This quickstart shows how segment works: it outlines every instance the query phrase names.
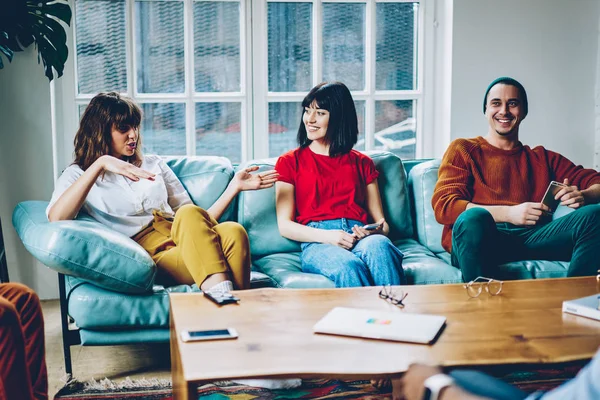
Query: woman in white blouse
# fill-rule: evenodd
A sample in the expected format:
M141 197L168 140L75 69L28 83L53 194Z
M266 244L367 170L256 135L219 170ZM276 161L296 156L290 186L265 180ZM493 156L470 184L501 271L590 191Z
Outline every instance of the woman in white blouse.
M102 223L132 238L148 252L158 266L159 274L170 283L197 284L202 290L223 291L249 288L250 254L247 234L242 226L234 222L217 222L231 202L240 191L264 189L273 186L279 176L274 170L251 175L259 167L252 167L238 172L218 200L207 211L194 205L184 187L173 172L159 156L142 155L139 129L142 116L141 109L129 98L112 92L99 94L91 100L82 117L75 139L75 160L58 179L47 213L49 221L74 219L81 209Z

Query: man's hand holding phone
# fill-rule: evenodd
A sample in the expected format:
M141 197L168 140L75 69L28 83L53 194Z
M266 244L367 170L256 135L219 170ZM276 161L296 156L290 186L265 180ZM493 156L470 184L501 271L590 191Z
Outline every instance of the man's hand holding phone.
M577 186L569 186L569 179L564 179L563 183L561 184L560 189L555 194L555 198L561 205L570 207L571 208L577 208L581 207L585 205L585 198L582 192L579 190ZM551 183L558 183L553 181Z
M363 238L372 234L382 234L385 221L382 217L380 220L375 223L362 226L358 226L356 225L351 228L353 232L355 237L359 240L363 239Z

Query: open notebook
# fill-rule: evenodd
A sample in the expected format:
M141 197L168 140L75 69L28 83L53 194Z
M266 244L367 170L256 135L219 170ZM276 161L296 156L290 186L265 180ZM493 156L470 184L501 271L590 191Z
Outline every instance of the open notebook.
M417 343L427 344L432 342L445 323L446 318L442 316L376 310L336 307L321 319L313 328L315 333L319 333L357 337Z

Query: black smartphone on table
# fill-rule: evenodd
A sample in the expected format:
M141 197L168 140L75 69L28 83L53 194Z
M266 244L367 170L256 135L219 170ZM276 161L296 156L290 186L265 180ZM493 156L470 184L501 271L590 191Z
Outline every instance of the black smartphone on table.
M238 338L238 334L236 330L232 328L228 328L224 329L209 330L187 331L181 331L181 337L184 342L201 341L213 340L234 339Z

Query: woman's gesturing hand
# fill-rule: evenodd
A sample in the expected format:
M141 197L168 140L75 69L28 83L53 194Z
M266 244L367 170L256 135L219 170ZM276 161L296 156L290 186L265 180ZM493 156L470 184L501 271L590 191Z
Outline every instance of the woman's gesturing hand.
M154 180L155 174L142 169L132 164L115 157L108 155L103 156L98 159L101 161L103 170L112 172L126 177L134 181L139 181L140 178L150 180Z
M385 220L386 219L382 218L380 220L375 223L378 225L375 229L369 229L371 230L366 229L362 226L354 225L352 228L353 233L354 231L354 236L359 240L360 240L372 234L379 234L383 233L383 229Z
M273 186L277 180L279 176L278 172L274 170L264 171L254 174L250 173L258 170L259 166L252 166L237 172L233 179L239 191L253 190L257 190L269 188Z

